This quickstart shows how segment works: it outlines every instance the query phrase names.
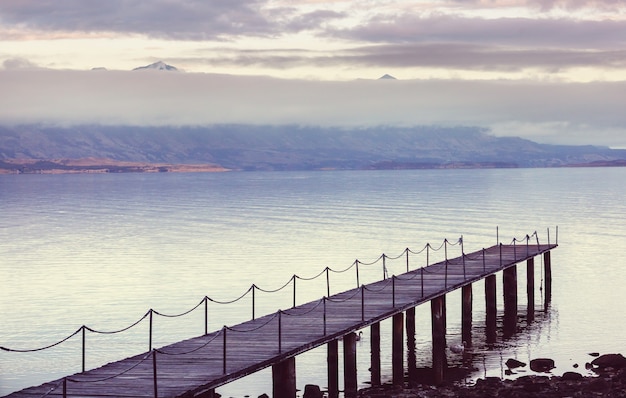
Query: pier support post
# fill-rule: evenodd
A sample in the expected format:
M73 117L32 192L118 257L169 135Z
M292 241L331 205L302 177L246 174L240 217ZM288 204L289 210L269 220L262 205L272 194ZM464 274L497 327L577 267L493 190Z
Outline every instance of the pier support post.
M337 398L339 395L339 365L338 344L338 340L331 340L327 345L327 352L328 390L328 394L329 398Z
M356 334L352 332L344 336L343 341L344 374L344 394L346 398L352 398L357 396L357 369L356 346Z
M535 280L534 271L534 258L527 259L527 323L531 323L534 319L534 300L535 302L534 289Z
M494 343L496 340L496 323L497 319L496 290L496 275L490 275L485 278L485 292L486 314L486 339L487 343Z
M273 384L273 398L296 398L296 377L295 356L284 360L277 364L272 366Z
M371 371L371 386L381 386L381 366L380 343L381 339L380 330L380 323L378 322L370 325L370 339L371 359L371 363L370 367Z
M504 336L508 338L515 334L517 318L517 264L503 270L503 283L504 305Z
M545 278L544 282L545 286L545 308L548 307L551 300L552 275L551 272L551 253L552 252L548 251L543 254L544 258L544 270Z
M439 385L444 382L445 375L445 371L447 367L446 350L445 325L445 295L434 298L431 301L432 337L432 359L433 379L435 384Z
M404 382L404 355L403 357L404 349L404 313L401 312L394 315L392 320L393 324L392 343L392 380L394 385L398 386L402 386Z
M469 348L473 344L471 343L472 337L471 333L472 323L472 316L473 318L472 309L473 296L472 289L472 284L462 286L462 339Z
M416 335L415 307L407 309L406 313L407 355L407 359L408 375L409 385L412 386L416 384L417 375L416 352L416 340L415 333Z

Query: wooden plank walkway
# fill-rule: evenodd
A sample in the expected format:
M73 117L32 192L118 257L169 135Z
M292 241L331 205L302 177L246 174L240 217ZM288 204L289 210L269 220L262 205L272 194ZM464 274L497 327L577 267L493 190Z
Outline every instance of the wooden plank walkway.
M104 365L98 368L13 393L6 397L62 397L65 389L66 397L193 397L270 366L392 316L413 307L555 248L556 244L519 245L498 245L434 264L312 302L301 305L202 336L178 342L147 353Z

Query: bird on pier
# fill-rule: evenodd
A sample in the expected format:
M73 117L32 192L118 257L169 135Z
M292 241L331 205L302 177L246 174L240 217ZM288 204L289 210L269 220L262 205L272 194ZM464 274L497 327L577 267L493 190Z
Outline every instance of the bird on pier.
M450 351L457 354L462 354L465 350L466 343L464 340L461 344L457 344L450 346Z
M362 337L363 333L362 331L361 332L360 330L356 336L355 340L358 341L360 341Z

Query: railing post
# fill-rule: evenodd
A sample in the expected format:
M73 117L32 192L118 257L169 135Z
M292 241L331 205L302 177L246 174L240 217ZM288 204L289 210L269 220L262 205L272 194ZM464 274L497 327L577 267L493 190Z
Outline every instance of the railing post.
M293 304L292 308L295 308L296 306L296 278L297 280L295 273L292 278L293 278Z
M444 285L447 290L447 286L448 270L448 261L446 258L445 263L445 272Z
M513 239L514 255L514 262L518 261L517 260L516 251L516 243L517 239L515 238Z
M465 255L462 251L462 259L463 271L464 281L466 278L466 268Z
M153 309L150 309L149 312L149 350L147 351L152 351L152 347L153 331Z
M82 372L85 372L85 368L86 368L85 364L86 360L86 328L84 324L81 328L82 330Z
M252 320L255 320L255 295L256 285L254 284L253 283L251 287L252 293Z
M421 297L424 297L424 268L421 268L420 276L421 282Z
M395 283L396 279L395 275L392 275L392 308L395 308Z
M406 271L408 274L409 270L409 250L410 252L409 248L407 248L405 249L406 253Z
M227 363L226 359L227 353L227 328L224 324L222 331L223 331L223 374L226 374Z
M324 337L327 333L327 315L326 302L327 298L325 295L323 298L323 331Z
M482 249L483 259L483 272L486 272L486 252L485 248Z
M207 335L208 333L208 296L205 296L204 299L204 315L205 319L204 324L204 334Z
M282 353L282 310L279 309L278 312L278 350L279 354Z
M365 288L363 284L360 288L361 290L361 320L364 321L365 319Z
M327 291L327 297L330 297L330 291L329 274L330 268L328 267L327 266L325 270L326 272Z
M359 271L359 259L355 260L356 269L356 273L357 289L360 286Z
M463 237L462 234L460 238L459 241L460 239L461 248L462 256L464 253L464 244Z
M529 254L529 243L530 237L527 233L526 238L526 255L528 258Z
M156 350L152 350L153 370L153 381L154 397L156 398L158 397L157 378L157 371Z
M426 267L429 266L429 253L430 245L428 242L426 245Z
M63 388L62 394L63 398L67 398L67 378L64 378L63 381L63 385L62 390Z
M446 237L444 240L444 247L445 259L447 263L448 258L447 247L448 241Z
M548 226L547 231L547 241L549 247L550 244L550 230Z
M387 276L386 261L386 256L383 252L382 256L383 274L383 280L386 280Z
M500 243L499 246L499 256L500 260L499 258L500 267L502 267L502 260L503 262L502 257L502 243Z

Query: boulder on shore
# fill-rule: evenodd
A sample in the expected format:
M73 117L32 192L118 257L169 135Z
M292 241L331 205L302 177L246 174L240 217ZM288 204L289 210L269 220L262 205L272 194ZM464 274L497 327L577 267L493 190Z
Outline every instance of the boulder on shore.
M605 368L609 367L617 369L626 368L626 358L620 354L605 354L594 359L591 364L599 368Z

